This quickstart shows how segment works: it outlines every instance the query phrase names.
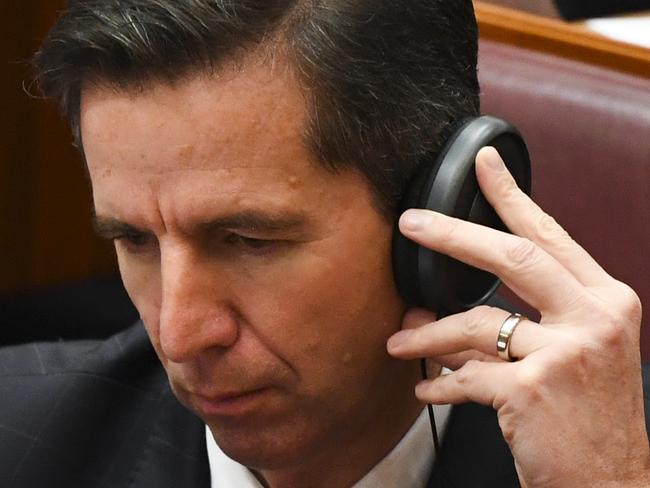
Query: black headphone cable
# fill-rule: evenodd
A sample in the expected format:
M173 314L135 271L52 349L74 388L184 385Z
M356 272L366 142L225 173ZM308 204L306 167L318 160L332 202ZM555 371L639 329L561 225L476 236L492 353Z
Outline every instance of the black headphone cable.
M427 408L431 429L433 441L435 461L434 462L434 469L438 488L443 488L442 477L442 465L441 452L438 433L432 404L427 403ZM422 358L420 362L421 371L421 375L424 381L428 379L426 358Z

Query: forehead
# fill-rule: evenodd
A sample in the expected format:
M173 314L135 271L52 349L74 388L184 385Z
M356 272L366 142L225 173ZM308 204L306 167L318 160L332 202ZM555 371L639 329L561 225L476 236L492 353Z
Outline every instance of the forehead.
M184 164L213 163L217 158L224 169L231 162L241 161L243 154L252 166L267 160L270 155L282 149L288 152L301 149L305 124L305 104L291 70L283 65L254 62L208 74L201 74L173 83L153 82L141 89L122 90L100 85L87 86L82 92L81 115L81 131L87 158L91 164L96 162L116 164L127 149L131 154L139 149L142 157L138 164L141 168L149 162L151 170L163 171L182 168ZM95 153L105 147L110 148L111 154ZM151 146L151 138L157 138L156 143L165 147ZM154 152L158 157L147 158Z
M346 208L343 202L364 195L362 200L370 200L367 182L355 171L331 172L315 161L304 142L306 104L291 71L280 65L250 64L239 69L195 77L175 84L153 83L144 90L116 90L109 87L89 86L82 93L81 126L84 149L93 187L93 198L98 215L117 218L137 226L165 230L176 224L191 227L198 222L240 211L258 211L262 209L278 214L297 209L306 214L318 215L338 207L341 212Z

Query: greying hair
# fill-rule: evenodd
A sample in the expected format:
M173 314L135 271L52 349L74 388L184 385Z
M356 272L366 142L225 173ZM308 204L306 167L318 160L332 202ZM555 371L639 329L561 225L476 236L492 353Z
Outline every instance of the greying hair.
M70 0L34 58L38 84L45 96L56 100L71 125L77 143L81 146L80 119L80 94L85 83L103 83L120 88L138 87L144 89L152 81L180 82L195 74L217 70L226 63L239 60L252 50L280 46L300 78L308 100L309 121L305 131L305 142L319 162L331 169L356 168L369 180L382 210L392 217L406 185L422 162L434 157L459 120L478 114L477 31L471 0Z

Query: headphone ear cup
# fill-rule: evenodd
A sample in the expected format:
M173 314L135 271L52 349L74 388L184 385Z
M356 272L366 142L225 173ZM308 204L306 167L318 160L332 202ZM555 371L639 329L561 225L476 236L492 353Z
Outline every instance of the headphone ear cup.
M435 161L423 163L419 173L407 191L401 206L402 211L411 208L424 208L501 230L507 231L506 227L488 203L480 191L475 173L475 159L478 152L483 146L493 146L498 150L520 187L529 195L531 187L531 172L529 155L525 144L519 132L505 121L489 116L482 116L464 122L449 140ZM398 289L408 304L446 314L464 311L485 302L496 291L501 281L495 276L418 245L404 237L396 227L393 238L393 268Z
M417 274L418 267L418 251L420 246L403 235L396 224L393 234L392 252L393 272L398 289L402 297L409 305L424 307L424 298L422 294ZM431 176L425 171L420 171L414 180L410 183L400 206L400 214L408 208L421 208L423 187Z

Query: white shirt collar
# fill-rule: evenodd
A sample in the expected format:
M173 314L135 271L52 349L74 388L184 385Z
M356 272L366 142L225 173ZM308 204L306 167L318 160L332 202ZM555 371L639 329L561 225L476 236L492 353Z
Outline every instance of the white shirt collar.
M426 486L434 463L433 443L429 424L428 415L425 408L405 435L390 453L380 461L377 465L351 488L374 488L384 486L398 486L406 488L422 488ZM206 425L206 437L212 488L263 488L255 476L244 466L228 457L217 445L208 427ZM444 435L451 408L449 405L433 406L439 434Z

